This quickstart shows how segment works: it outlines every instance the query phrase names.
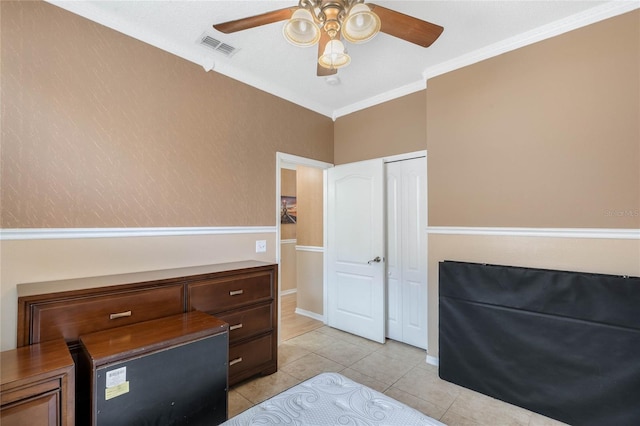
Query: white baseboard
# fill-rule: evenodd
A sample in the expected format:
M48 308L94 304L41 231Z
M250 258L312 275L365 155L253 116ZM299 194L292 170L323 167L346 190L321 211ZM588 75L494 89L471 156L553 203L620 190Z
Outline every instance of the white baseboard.
M316 252L323 253L324 251L324 247L320 246L310 246L296 245L296 251Z
M301 315L320 321L326 324L324 316L313 312L307 311L299 308L295 308L295 313Z
M428 355L427 354L426 361L429 365L439 366L439 359L440 358Z
M280 291L280 296L285 296L291 294L297 293L297 288L293 288L295 289L283 290L285 291Z

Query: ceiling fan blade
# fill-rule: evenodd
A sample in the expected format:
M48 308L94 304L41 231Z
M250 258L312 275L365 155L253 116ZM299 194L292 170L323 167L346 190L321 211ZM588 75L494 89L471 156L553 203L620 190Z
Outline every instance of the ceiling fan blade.
M227 34L252 28L285 20L290 19L294 11L298 9L297 7L290 7L288 8L280 9L249 17L223 23L212 25L215 29L223 33Z
M393 36L424 47L429 47L440 35L443 32L444 28L438 25L430 23L402 13L373 4L367 3L370 8L381 19L381 26L380 31Z
M318 43L318 53L317 57L320 58L324 51L326 44L330 41L330 37L326 31L322 30L321 33L320 39ZM317 66L317 76L322 77L337 74L337 69L333 69L322 67L316 60ZM338 40L340 35L338 33Z

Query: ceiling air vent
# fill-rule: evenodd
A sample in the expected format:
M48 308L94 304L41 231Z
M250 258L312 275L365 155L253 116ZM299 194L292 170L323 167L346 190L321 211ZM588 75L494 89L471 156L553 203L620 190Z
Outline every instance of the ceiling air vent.
M220 41L208 35L203 35L200 40L200 44L207 47L228 57L233 56L239 49L227 44Z

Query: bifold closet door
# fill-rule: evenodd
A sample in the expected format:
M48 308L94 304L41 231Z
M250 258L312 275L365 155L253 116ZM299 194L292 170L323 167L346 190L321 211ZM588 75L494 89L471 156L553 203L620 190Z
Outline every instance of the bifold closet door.
M427 285L426 228L427 218L426 157L386 163L387 249L387 334L388 338L426 349L427 345Z

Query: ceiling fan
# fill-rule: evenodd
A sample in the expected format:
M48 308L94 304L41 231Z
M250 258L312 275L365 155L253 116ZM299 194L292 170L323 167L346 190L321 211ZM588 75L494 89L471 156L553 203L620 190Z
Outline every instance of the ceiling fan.
M341 38L353 43L363 43L374 37L379 31L426 48L430 46L442 33L443 27L370 3L365 4L363 0L299 0L298 6L275 10L258 15L213 25L216 30L227 34L281 21L288 21L283 28L284 37L294 45L304 47L318 44L318 55L317 76L326 76L335 74L338 69L351 63Z

